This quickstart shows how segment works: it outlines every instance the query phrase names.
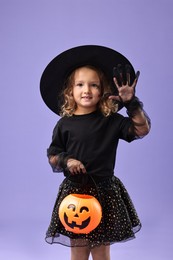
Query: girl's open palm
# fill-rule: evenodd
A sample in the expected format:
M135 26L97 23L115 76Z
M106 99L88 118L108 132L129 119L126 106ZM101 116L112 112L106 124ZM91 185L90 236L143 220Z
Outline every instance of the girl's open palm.
M130 67L131 66L127 65L125 75L126 73L126 77L125 81L123 78L123 74L121 70L119 68L121 67L115 68L114 67L114 72L116 69L116 72L113 78L113 80L118 91L118 96L113 95L109 96L109 99L112 99L125 103L129 101L134 97L135 93L135 89L140 73L141 72L137 71L136 76L132 84L130 86L130 80L131 82L130 75Z

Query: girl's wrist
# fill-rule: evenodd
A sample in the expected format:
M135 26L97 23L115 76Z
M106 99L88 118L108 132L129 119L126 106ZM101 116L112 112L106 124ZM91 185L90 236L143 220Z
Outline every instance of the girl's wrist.
M133 97L130 101L124 103L124 107L125 106L127 110L127 114L131 117L135 115L135 111L140 110L138 109L143 110L143 104L139 99L138 97L134 96Z

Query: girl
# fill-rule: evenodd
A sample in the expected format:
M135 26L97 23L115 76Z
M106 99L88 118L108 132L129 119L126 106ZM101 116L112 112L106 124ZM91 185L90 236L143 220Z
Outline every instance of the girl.
M53 211L50 225L46 235L46 241L49 243L59 243L71 247L71 260L88 260L91 253L93 260L110 260L110 245L116 242L125 241L134 237L135 233L140 230L141 224L131 200L123 184L114 174L114 170L116 154L119 138L129 142L138 139L148 134L150 127L150 121L143 109L143 105L135 95L135 88L139 74L135 74L133 68L128 60L118 52L105 47L88 45L90 46L80 46L69 50L59 55L48 65L43 74L41 80L41 93L45 102L51 110L62 116L55 127L53 133L52 141L47 151L49 162L52 167L54 172L64 172L65 178L60 187ZM100 202L102 209L102 218L100 224L92 231L88 234L76 234L66 230L59 219L58 210L62 200L70 193L87 194L96 197ZM121 116L118 112L124 105L127 109L128 117ZM56 97L61 91L61 97ZM113 76L110 75L112 70L114 71Z

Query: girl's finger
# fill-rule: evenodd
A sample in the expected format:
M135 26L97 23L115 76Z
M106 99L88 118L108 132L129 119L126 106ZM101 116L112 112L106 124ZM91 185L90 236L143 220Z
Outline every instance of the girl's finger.
M120 96L111 95L110 97L109 95L109 99L115 100L120 102L121 100Z
M118 90L120 87L116 78L115 76L113 79L115 84Z
M137 83L137 79L136 77L131 87L134 88L135 88Z
M140 71L137 71L136 74L136 79L137 81L140 75Z
M132 85L133 88L135 88L140 74L140 71L137 71L136 73L136 77Z
M131 76L130 78L131 72L131 66L128 64L126 64L125 67L126 80L126 84L130 86L130 82Z
M83 164L80 164L80 168L82 172L82 173L86 173L86 170Z

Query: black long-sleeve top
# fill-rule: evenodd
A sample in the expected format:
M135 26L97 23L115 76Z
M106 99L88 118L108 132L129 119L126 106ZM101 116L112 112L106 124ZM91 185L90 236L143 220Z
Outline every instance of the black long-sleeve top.
M133 141L136 137L129 133L129 129L132 123L132 121L129 117L125 117L117 113L111 115L106 118L100 111L96 111L89 114L79 115L74 115L70 117L62 117L58 122L55 127L53 132L52 141L47 151L48 157L52 155L56 155L64 153L72 158L76 159L82 162L86 169L88 174L99 176L112 176L114 171L115 164L116 158L116 154L119 138L129 142ZM67 175L66 169L63 169L65 175Z

